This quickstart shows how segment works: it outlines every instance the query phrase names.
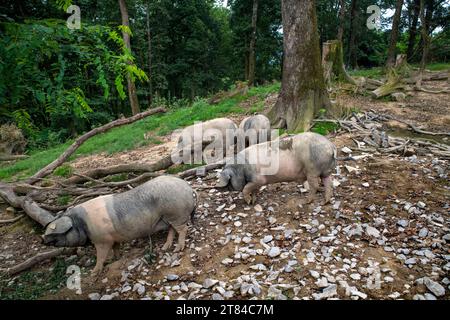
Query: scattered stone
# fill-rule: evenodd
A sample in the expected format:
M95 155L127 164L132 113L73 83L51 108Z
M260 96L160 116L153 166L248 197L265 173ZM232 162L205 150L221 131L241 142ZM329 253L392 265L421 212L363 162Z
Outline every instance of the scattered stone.
M373 237L378 238L380 236L380 232L375 228L370 226L368 226L367 225L366 230L367 235Z
M276 257L280 255L281 251L279 247L271 247L268 253L268 256L272 258Z
M170 281L174 281L179 279L179 276L175 274L168 274L166 277L167 280Z
M204 288L208 289L212 287L220 281L218 280L207 278L203 283L203 288Z
M101 295L98 293L90 293L88 296L90 300L99 300L101 299Z
M397 221L397 225L398 225L404 228L408 227L409 223L409 221L405 219L402 219Z
M425 285L435 296L440 297L445 295L445 288L441 285L438 283L427 277L423 277L423 282Z

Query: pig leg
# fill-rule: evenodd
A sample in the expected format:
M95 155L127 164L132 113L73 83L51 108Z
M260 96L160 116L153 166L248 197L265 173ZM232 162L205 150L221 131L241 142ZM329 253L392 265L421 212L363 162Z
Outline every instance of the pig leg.
M96 264L91 274L95 277L99 275L103 268L103 266L107 258L108 254L111 249L113 245L113 243L96 243L95 246L97 254Z
M112 246L113 252L113 258L114 260L118 260L120 257L120 243L114 243L113 248Z
M183 224L185 225L178 226L173 228L177 231L178 235L178 242L174 251L175 252L183 251L185 247L185 241L186 235L188 228L187 224Z
M329 203L333 194L332 184L332 180L330 176L329 176L321 178L324 185L325 191L325 199L323 203L323 205Z
M315 198L316 193L319 187L319 182L317 176L307 176L307 180L309 185L310 190L310 194L308 198L306 203L308 204L313 202Z
M244 187L243 192L244 199L247 204L255 203L256 201L256 191L259 186L259 184L252 182L250 182Z
M174 238L175 230L174 228L170 226L169 229L167 239L165 243L162 248L163 251L165 251L169 249L172 245Z

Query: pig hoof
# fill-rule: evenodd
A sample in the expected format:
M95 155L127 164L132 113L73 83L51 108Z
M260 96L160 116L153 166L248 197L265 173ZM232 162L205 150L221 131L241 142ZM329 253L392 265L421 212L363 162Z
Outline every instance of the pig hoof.
M174 252L176 253L179 252L183 251L185 246L183 245L176 245Z
M161 250L163 251L167 251L170 247L170 245L168 244L164 244Z
M244 199L247 204L250 205L252 202L252 196L250 195L244 195Z
M100 275L100 271L98 270L94 270L91 272L91 276L94 280L94 282L98 280Z

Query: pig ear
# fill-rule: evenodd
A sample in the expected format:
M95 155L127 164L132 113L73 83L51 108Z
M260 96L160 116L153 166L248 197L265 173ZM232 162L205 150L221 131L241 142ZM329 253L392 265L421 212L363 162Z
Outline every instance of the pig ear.
M63 234L70 230L73 226L73 224L72 219L66 216L57 219L49 224L46 229L45 235L54 234Z

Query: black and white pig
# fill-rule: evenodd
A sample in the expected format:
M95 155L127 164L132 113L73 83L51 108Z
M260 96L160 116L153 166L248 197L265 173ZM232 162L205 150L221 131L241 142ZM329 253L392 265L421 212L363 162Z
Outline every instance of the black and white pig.
M47 226L43 239L45 244L61 247L71 247L84 246L89 240L95 245L97 256L97 262L92 272L95 276L101 272L111 247L117 255L117 244L121 242L149 236L156 232L169 229L167 239L162 249L167 250L172 246L175 230L178 234L178 242L175 251L184 250L186 233L188 228L187 224L190 220L196 205L196 195L190 185L184 180L169 176L160 176L126 192L122 193L98 197L67 210L63 216L53 221Z
M261 186L274 183L296 181L301 184L307 181L310 187L310 193L307 203L313 202L321 179L325 188L325 203L329 202L332 196L332 183L331 174L335 171L336 161L336 147L327 138L315 133L309 132L277 139L273 141L251 146L240 152L235 159L235 163L226 165L220 174L217 187L224 187L228 186L237 191L242 191L245 201L249 204L256 201L256 192ZM271 153L267 154L263 151L270 149Z

